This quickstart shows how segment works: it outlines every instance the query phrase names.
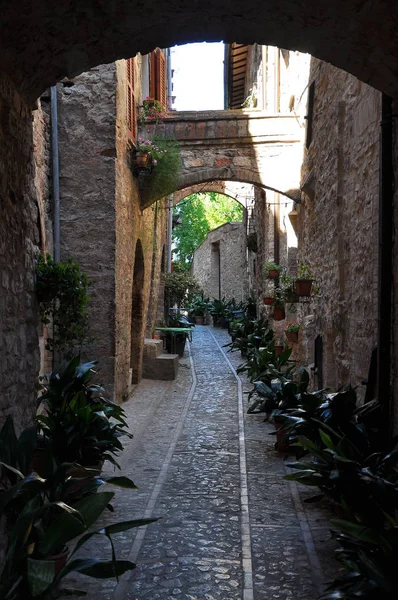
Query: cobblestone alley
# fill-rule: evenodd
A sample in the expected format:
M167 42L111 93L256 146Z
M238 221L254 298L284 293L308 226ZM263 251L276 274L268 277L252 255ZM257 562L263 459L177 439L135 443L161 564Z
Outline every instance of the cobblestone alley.
M137 568L118 582L84 579L85 586L90 586L89 598L97 597L115 600L224 599L315 600L335 569L328 525L321 508L302 501L314 493L282 479L285 469L282 457L273 450L274 438L268 434L273 428L263 421L263 415L246 415L247 399L245 393L251 387L237 377L235 368L242 361L237 353L226 353L222 346L230 340L225 331L201 326L194 329L193 342L180 363L178 379L172 382L142 381L125 407L134 437L126 446L121 468L140 488L135 492L120 490L116 496L114 517L125 519L154 516L160 518L156 523L114 537L119 557L137 562Z

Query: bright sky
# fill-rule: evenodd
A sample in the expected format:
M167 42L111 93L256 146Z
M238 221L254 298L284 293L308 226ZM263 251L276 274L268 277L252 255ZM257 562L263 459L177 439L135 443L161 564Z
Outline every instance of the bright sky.
M171 67L174 71L172 95L177 98L172 108L178 110L222 110L224 106L224 42L209 43L205 42L172 47L171 52Z

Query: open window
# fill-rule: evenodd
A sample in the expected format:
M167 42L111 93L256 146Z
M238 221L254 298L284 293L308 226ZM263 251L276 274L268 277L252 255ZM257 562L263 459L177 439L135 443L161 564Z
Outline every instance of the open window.
M159 48L157 48L151 52L150 59L150 97L162 103L165 107L167 106L166 83L166 62L164 54Z

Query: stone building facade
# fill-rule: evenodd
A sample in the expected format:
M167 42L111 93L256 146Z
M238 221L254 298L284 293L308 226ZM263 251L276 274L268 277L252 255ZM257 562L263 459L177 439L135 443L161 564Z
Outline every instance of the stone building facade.
M300 305L298 317L304 325L301 340L301 356L304 361L314 363L317 384L335 389L344 384L359 386L358 391L363 394L362 382L367 380L372 351L377 341L377 292L379 160L379 125L381 118L381 94L350 75L312 58L309 84L313 90L313 108L308 117L311 121L311 138L307 140L302 172L302 185L304 192L301 203L297 206L298 262L308 264L315 276L319 291L309 304Z
M313 387L329 387L334 390L344 384L356 385L361 398L365 393L363 381L367 380L372 352L377 342L377 267L378 245L379 133L381 114L381 94L350 75L319 60L276 48L253 46L247 52L245 91L249 103L263 107L266 111L296 114L302 125L304 151L301 172L301 195L296 204L279 195L256 187L252 226L257 236L257 249L254 268L260 311L263 292L274 286L263 277L262 268L264 261L272 261L282 265L287 274L296 275L298 265L306 264L314 274L319 292L309 300L290 307L285 320L295 320L301 324L300 342L294 348L294 358L313 367ZM285 322L272 322L278 338L282 337ZM263 308L262 312L272 319L272 309ZM230 87L231 98L235 92L233 82ZM233 62L234 46L230 50Z
M161 199L146 209L142 209L140 182L131 169L131 132L129 128L129 68L134 70L131 78L134 83L135 119L144 96L148 96L151 84L149 77L151 55L100 66L58 86L60 154L61 222L61 258L74 258L92 281L90 305L90 321L94 343L89 352L99 361L101 378L109 392L119 401L127 397L131 383L137 383L141 378L144 335L152 335L157 313L148 309L156 304L161 272L161 261L166 239L167 220L166 201Z
M227 223L209 232L205 240L195 251L191 267L191 271L203 290L205 296L212 298L229 300L233 298L238 302L247 300L249 293L249 286L246 235L246 225L243 221L235 223Z

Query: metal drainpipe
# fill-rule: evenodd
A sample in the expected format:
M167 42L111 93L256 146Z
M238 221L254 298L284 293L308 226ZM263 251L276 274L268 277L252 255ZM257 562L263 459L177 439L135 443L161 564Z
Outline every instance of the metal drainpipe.
M173 216L173 194L170 194L168 198L169 202L168 207L168 215L167 248L167 271L171 273L172 259L172 232L173 220L172 222Z
M51 123L52 145L52 164L53 186L53 221L54 255L54 262L60 262L60 197L59 174L59 156L58 133L58 121L57 98L57 85L51 87Z
M387 446L391 438L392 433L391 402L391 343L392 307L393 232L393 142L392 99L383 93L382 98L382 113L380 147L379 227L378 280L378 335L377 346L378 350L377 371L377 397L382 406L383 414L383 425L382 438Z

